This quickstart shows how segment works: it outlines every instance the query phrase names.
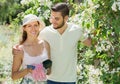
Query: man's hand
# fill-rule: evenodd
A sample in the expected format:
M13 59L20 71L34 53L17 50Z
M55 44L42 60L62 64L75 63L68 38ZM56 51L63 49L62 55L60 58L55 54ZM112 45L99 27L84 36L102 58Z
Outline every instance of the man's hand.
M89 47L91 46L92 42L92 41L91 37L89 37L83 42L84 44L85 45Z
M13 46L12 50L12 54L15 55L23 55L24 52L23 51L20 47L20 45L17 45Z

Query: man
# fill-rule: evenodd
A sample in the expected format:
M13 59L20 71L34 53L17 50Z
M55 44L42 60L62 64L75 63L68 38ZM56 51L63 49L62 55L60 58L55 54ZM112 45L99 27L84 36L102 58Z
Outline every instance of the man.
M52 25L49 26L43 29L40 33L39 37L45 40L49 43L51 52L51 58L52 62L51 73L48 77L47 84L76 84L77 72L76 74L77 57L77 44L79 40L85 44L86 46L90 46L91 44L91 39L87 38L84 33L82 29L78 26L74 24L70 23L67 22L69 17L69 8L66 3L59 3L57 4L51 8L51 12L50 21ZM14 51L13 54L15 54Z
M49 26L43 29L40 33L39 37L40 37L45 40L50 44L51 50L52 70L51 68L52 71L50 75L49 74L47 83L50 84L75 84L76 82L77 73L76 73L77 55L77 43L79 40L85 44L85 45L90 46L91 42L91 39L86 39L88 38L84 36L83 31L80 27L74 24L69 23L67 22L69 17L69 9L66 3L59 3L57 4L51 8L51 12L50 21L52 25Z

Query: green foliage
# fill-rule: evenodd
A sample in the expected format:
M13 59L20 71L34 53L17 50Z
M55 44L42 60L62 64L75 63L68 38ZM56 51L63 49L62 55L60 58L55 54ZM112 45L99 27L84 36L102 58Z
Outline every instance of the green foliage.
M7 1L9 0L0 0L0 12L1 10L0 17L1 17L0 20L0 24L5 24L3 23L7 24L5 23L9 24L13 19L14 18L18 17L16 15L21 11L21 7L20 6L19 1L15 0L16 1L12 0Z
M113 0L82 0L82 3L76 3L78 4L73 3L73 0L68 0L71 9L70 12L70 17L69 22L73 22L79 25L80 26L89 33L89 37L90 35L92 39L92 45L91 47L87 47L82 44L78 41L78 48L77 46L78 52L78 64L77 69L78 79L77 84L118 84L120 81L120 27L120 23L119 25L120 19L120 11L118 6L117 4L116 10L112 8L115 1ZM0 46L4 53L6 48L8 49L12 46L5 45L9 43L8 39L11 39L11 44L16 43L17 43L19 35L18 31L19 29L18 25L21 24L21 20L23 16L30 13L35 14L45 21L46 25L50 25L49 21L50 11L50 7L54 4L58 2L65 1L66 3L66 0L47 0L49 1L29 0L31 1L22 0L20 4L8 10L12 10L9 14L9 15L14 14L12 15L16 14L17 18L14 19L11 23L8 30L4 30L6 31L10 31L11 30L16 32L17 33L9 32L10 35L7 36L0 28L0 39L1 37ZM20 11L17 15L16 10L13 10L15 8L16 9L17 8L17 6ZM1 61L0 66L2 68L4 68L4 63L3 65ZM5 0L1 1L0 2L0 3L4 3L7 1ZM3 52L0 56L6 56ZM1 77L6 77L6 74L2 74L5 75ZM4 18L6 17L0 16ZM10 50L9 52L6 53L10 53Z

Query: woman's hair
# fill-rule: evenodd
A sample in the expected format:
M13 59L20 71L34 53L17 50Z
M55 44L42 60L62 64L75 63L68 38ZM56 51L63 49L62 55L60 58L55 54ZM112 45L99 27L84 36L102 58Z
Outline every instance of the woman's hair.
M20 40L19 44L22 44L26 41L27 37L27 32L23 30L22 34L22 38ZM22 27L25 28L27 26L25 25ZM39 25L41 24L37 21Z
M69 8L67 4L68 3L59 3L57 4L51 8L52 11L57 12L61 12L61 13L64 18L67 14L69 17Z
M23 30L22 34L22 38L20 40L19 44L23 44L25 42L27 38L27 32ZM26 26L25 24L24 28Z

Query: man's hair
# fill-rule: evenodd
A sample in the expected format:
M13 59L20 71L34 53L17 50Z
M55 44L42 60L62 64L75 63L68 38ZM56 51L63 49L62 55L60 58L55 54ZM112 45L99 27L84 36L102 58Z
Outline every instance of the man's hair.
M55 12L61 12L61 13L63 17L67 15L69 16L69 8L67 4L68 3L58 3L52 7L51 10Z

